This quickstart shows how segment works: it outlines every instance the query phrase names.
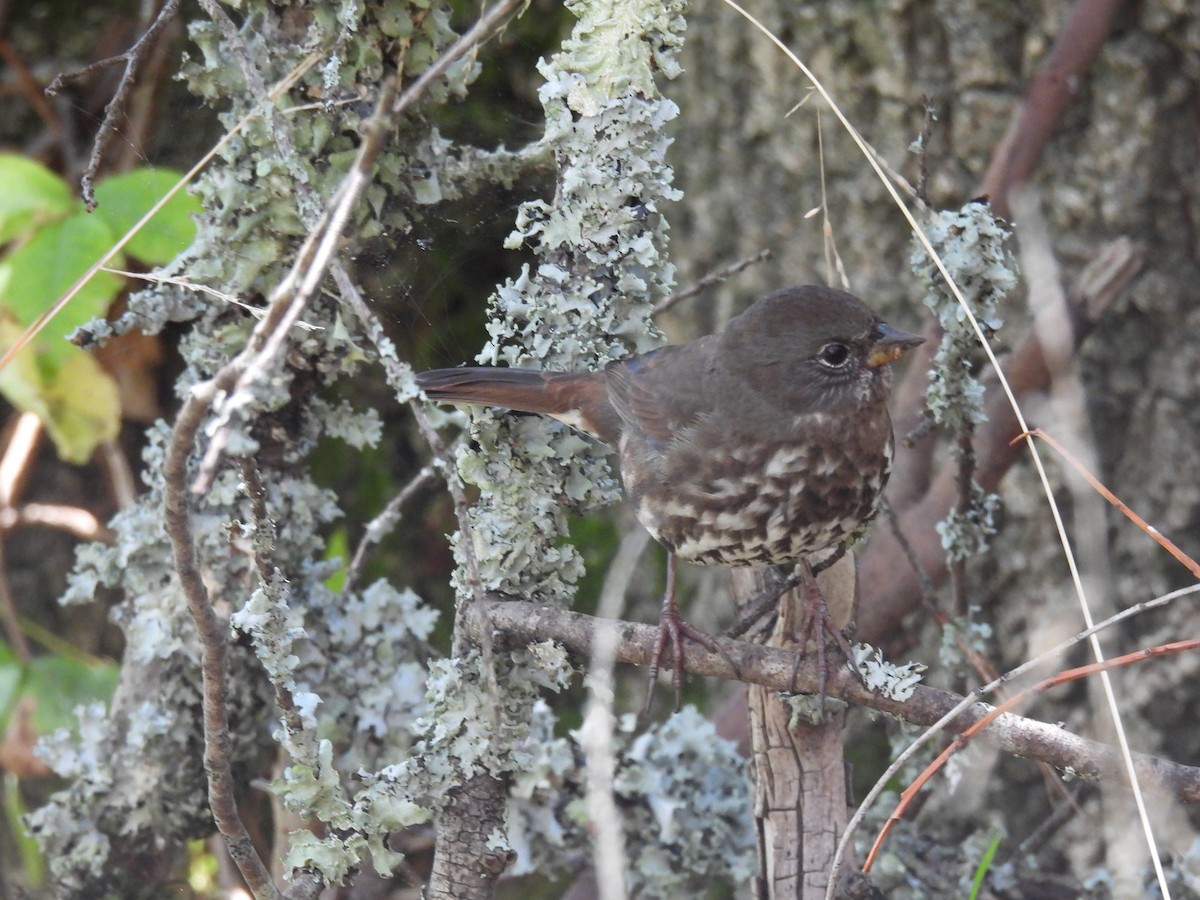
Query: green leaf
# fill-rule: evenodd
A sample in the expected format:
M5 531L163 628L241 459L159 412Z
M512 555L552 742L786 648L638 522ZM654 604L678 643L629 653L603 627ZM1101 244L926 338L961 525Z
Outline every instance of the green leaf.
M116 384L91 355L67 343L66 350L53 366L45 364L36 347L21 353L0 372L0 391L15 408L37 415L53 441L61 458L70 463L86 463L99 442L116 438L120 424L120 402ZM10 345L21 328L11 321L0 321L0 346Z
M110 249L113 239L106 225L97 219L81 212L44 228L0 263L0 308L9 310L20 324L28 325L65 293L90 266ZM45 362L52 365L68 356L75 348L62 338L81 324L104 314L121 287L123 281L108 273L98 271L52 321L37 343Z
M331 591L338 593L343 589L347 573L350 554L348 536L345 527L339 527L331 535L326 547L325 554L325 559L338 559L341 564L324 582L325 586Z
M96 186L97 208L93 214L104 220L109 225L115 240L122 236L179 181L181 174L169 169L143 168L109 178ZM124 249L129 255L150 264L163 265L171 261L193 241L196 229L192 216L201 212L199 201L181 188L131 239Z
M106 703L111 699L118 679L118 667L112 663L87 664L64 656L42 656L34 659L29 665L29 673L26 685L26 694L33 697L37 704L34 716L34 727L39 734L48 734L59 728L74 728L78 721L74 711L77 706L99 701Z
M116 383L91 355L77 350L46 384L44 394L50 417L43 422L54 443L60 456L65 462L81 464L89 460L99 442L113 440L118 436L121 417L120 397Z
M983 885L984 880L991 865L997 850L1002 840L1002 834L993 834L987 847L975 871L969 896L969 900L976 900Z
M9 718L18 698L24 672L24 668L4 643L0 641L0 730L6 733L8 728Z
M59 177L35 161L12 154L0 154L0 245L31 232L42 225L56 220L68 214L77 204L68 185Z

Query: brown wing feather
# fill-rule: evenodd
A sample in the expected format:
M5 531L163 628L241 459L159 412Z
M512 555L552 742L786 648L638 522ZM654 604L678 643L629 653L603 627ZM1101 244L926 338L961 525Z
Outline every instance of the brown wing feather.
M615 446L619 440L620 420L609 402L601 374L595 373L561 373L515 368L461 367L423 372L416 376L417 383L431 401L446 403L463 403L507 408L516 411L544 414L557 418L601 441Z
M605 371L610 402L621 419L640 430L651 440L667 443L676 439L703 418L710 410L711 398L707 396L705 385L709 375L703 366L707 357L704 346L708 338L687 344L665 347L637 357L612 363Z

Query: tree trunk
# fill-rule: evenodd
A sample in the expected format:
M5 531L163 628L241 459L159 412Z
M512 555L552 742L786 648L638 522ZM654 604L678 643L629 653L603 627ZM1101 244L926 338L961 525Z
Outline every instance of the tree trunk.
M792 898L815 900L824 896L836 848L847 821L844 745L845 710L833 701L826 703L822 722L805 721L791 704L777 693L752 684L749 693L754 781L754 808L761 868L754 895L765 900ZM848 553L838 564L820 575L818 581L838 625L848 625L854 604L855 574L853 555ZM776 625L767 645L798 650L805 626L801 587L782 595ZM735 595L748 599L767 589L770 579L762 570L740 569L734 571ZM844 665L835 648L831 650L830 665ZM799 697L809 710L815 710L816 698Z

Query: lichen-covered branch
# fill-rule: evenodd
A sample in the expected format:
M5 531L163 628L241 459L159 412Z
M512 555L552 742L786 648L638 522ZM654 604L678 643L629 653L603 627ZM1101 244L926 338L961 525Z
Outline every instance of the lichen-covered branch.
M664 129L678 109L660 95L656 78L674 76L683 33L682 4L646 1L616 7L579 1L567 5L580 20L560 51L538 67L547 81L539 91L547 124L541 143L555 155L558 184L553 199L522 203L509 244L534 246L540 262L499 288L491 300L490 340L477 357L480 362L565 369L594 367L661 342L651 319L655 301L669 293L674 271L665 258L666 225L659 207L676 196L664 155L669 142ZM578 552L562 543L568 510L584 511L616 498L616 484L606 461L576 434L558 424L532 419L516 421L482 413L472 423L472 445L459 451L459 472L482 491L468 528L455 537L458 560L476 559L482 589L559 604L567 604L583 568ZM442 814L430 896L485 897L494 889L491 869L481 864L468 884L454 860L491 858L502 837L455 826L464 818L456 807ZM530 718L538 696L527 689L531 679L511 671L497 681L507 686L498 706L517 723ZM472 774L452 804L489 797L497 804L506 791L470 779L508 781L519 768L501 758L484 773ZM476 601L475 591L459 576L460 615ZM488 729L478 725L475 740L489 741ZM473 812L495 822L498 810ZM462 772L461 760L447 761Z
M309 831L297 832L285 867L296 871L295 893L311 893L315 883L344 879L373 849L377 867L388 872L395 857L382 841L399 816L355 819L353 773L375 770L407 749L424 704L424 645L435 617L413 594L379 582L336 598L325 584L337 563L326 559L323 531L339 514L334 500L303 471L306 457L325 434L361 446L380 440L378 416L320 394L360 364L334 296L322 290L325 266L345 275L330 252L339 236L401 226L415 213L411 190L386 179L370 182L372 154L386 154L386 172L404 171L428 127L412 107L396 132L367 128L353 109L335 105L286 116L281 112L318 92L378 95L388 58L414 81L435 62L440 76L422 81L424 94L443 100L468 85L478 66L438 63L440 52L459 41L444 10L416 13L402 42L377 9L345 8L353 22L312 18L307 34L275 4L250 2L239 9L240 23L210 4L216 23L193 22L190 32L203 58L185 60L184 73L194 91L222 107L226 124L260 112L195 187L206 207L196 243L177 267L238 297L269 296L273 301L254 330L243 316L165 283L132 298L123 325L156 332L168 321L196 320L180 346L186 366L176 390L193 398L169 455L165 426L152 428L146 458L148 491L114 521L114 545L83 547L66 601L89 600L99 586L119 588L124 598L114 612L128 642L119 686L110 711L86 710L82 744L57 734L45 752L70 785L30 818L64 897L146 892L185 839L210 833L199 712L205 711L224 820L230 820L226 774L242 789L281 748L285 762L278 790L283 805L334 826L325 844ZM270 518L277 525L271 558L279 572L262 579L263 552L240 541ZM263 494L248 501L230 460L255 456ZM202 641L182 601L180 574L206 590L206 601L192 603L204 627ZM269 724L279 716L272 683L286 687L294 705L285 727L271 735ZM168 493L182 562L177 572L160 516ZM201 657L208 686L225 685L228 731L221 736L218 696L198 690ZM369 186L373 203L400 198L383 212L354 205L358 192ZM322 71L311 69L312 54L337 46L350 57L333 54ZM255 646L228 642L228 612ZM183 492L184 482L199 475L203 492ZM301 308L311 330L290 328ZM416 42L424 49L418 60L400 50ZM268 91L266 84L291 83L290 91ZM206 418L213 403L221 418ZM323 714L318 741L316 709Z
M863 594L859 615L861 639L876 644L896 633L903 619L921 604L920 577L894 535L879 528L861 559ZM1143 250L1125 239L1104 247L1067 294L1073 323L1072 346L1078 347L1119 294L1126 289L1143 264ZM941 583L947 571L947 555L935 526L956 503L957 478L953 470L941 470L918 501L910 502L897 512L899 529L904 532L925 575ZM1023 451L1011 442L1020 430L1006 398L994 383L987 387L983 399L984 420L975 433L976 475L984 490L994 490ZM1019 401L1038 396L1063 374L1062 366L1070 360L1047 358L1035 333L1026 334L1005 363L1011 385ZM909 378L923 380L924 373L916 370Z
M492 625L503 633L502 644L522 645L536 636L550 636L579 658L587 658L600 628L616 630L617 661L636 666L648 665L656 635L654 626L601 620L582 614L531 604L490 601L486 610ZM1086 777L1123 781L1126 772L1117 749L1073 734L1056 724L1046 724L1005 712L978 737L1011 754L1039 760ZM684 666L692 674L734 679L792 693L816 693L822 676L815 659L798 660L792 652L743 641L718 639L722 654L690 647ZM961 696L923 685L913 685L908 699L900 700L870 691L855 675L844 669L828 674L827 696L895 715L917 725L932 725L960 704ZM1187 803L1200 803L1200 769L1140 753L1135 758L1140 780ZM956 734L976 722L992 708L977 702L946 725ZM484 618L472 612L466 622L472 629L479 628Z

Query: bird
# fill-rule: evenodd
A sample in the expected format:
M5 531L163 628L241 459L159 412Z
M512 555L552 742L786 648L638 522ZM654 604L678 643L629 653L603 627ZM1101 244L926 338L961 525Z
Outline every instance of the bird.
M782 288L756 301L718 333L614 361L595 371L559 372L517 367L461 367L420 372L416 382L430 401L496 407L551 416L616 451L624 492L642 526L668 551L667 587L651 669L653 680L668 643L671 647L677 700L681 686L684 636L716 649L712 638L682 620L674 594L675 561L734 567L800 564L843 545L874 517L891 469L895 439L887 406L892 377L889 365L925 339L889 325L857 296L831 287L811 284ZM817 590L811 618L835 628Z

